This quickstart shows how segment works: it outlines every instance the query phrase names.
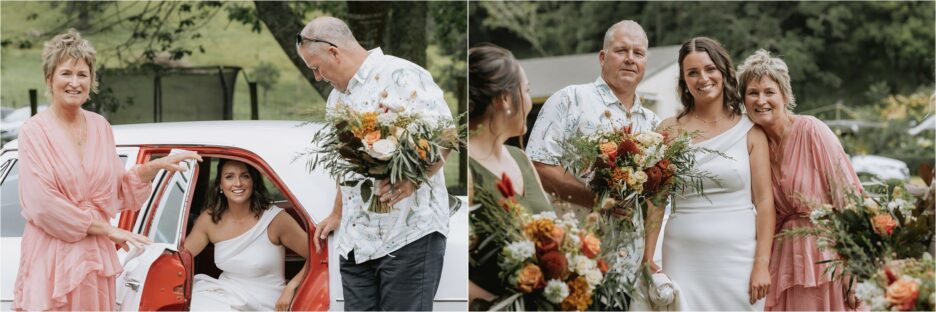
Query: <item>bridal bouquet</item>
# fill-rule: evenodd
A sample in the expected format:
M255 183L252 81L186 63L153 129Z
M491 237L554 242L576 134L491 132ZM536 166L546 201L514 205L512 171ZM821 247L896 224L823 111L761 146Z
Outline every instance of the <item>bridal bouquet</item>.
M504 174L497 186L503 197L497 201L492 194L476 189L474 201L482 207L472 212L471 219L472 230L475 235L483 235L503 246L497 257L498 275L508 293L492 309L512 308L518 310L585 310L592 304L594 288L602 282L608 265L599 255L602 250L602 242L591 229L594 221L590 219L582 228L573 213L564 214L560 219L554 212L529 213L524 206L517 203L510 180ZM525 307L529 303L536 307Z
M655 132L651 131L635 132L628 126L623 128L588 135L580 133L559 142L561 153L557 160L571 174L584 178L585 182L598 198L596 210L600 217L595 228L598 234L606 244L607 250L605 256L611 267L604 282L597 288L594 308L598 310L627 310L628 299L638 295L634 288L639 276L650 278L641 274L637 261L644 232L637 227L643 220L642 204L649 199L661 213L669 193L689 188L701 193L703 179L715 179L707 172L699 170L695 166L697 154L714 154L728 158L721 152L691 145L695 133L683 132L674 135L668 131ZM627 213L622 219L611 216L611 207Z
M813 208L809 217L814 226L810 228L800 228L784 231L780 236L815 236L820 249L832 250L838 254L839 258L825 261L830 265L827 269L831 272L847 273L854 278L867 279L874 275L885 262L897 259L919 259L926 251L933 238L933 208L915 204L913 197L901 186L895 186L888 194L875 198L866 193L842 192L844 199L844 208L838 209L828 204L811 204ZM802 200L808 203L809 199Z
M429 182L428 171L429 166L443 159L443 150L450 149L457 150L463 142L464 127L457 127L451 119L440 116L413 112L401 107L392 109L381 104L376 111L356 111L346 104L339 101L333 111L326 116L327 126L314 135L311 143L313 147L307 154L312 155L309 161L310 170L323 165L340 184L347 186L360 185L363 198L372 197L368 211L379 213L386 213L390 211L389 205L380 201L378 196L373 190L374 180L387 179L392 183L406 179L417 185Z
M591 190L599 196L599 208L608 208L611 199L618 203L627 203L625 207L634 206L641 199L648 199L660 206L670 191L681 190L690 187L701 193L702 187L702 179L712 178L708 173L695 168L695 153L712 153L728 157L720 152L691 145L694 134L684 132L674 136L668 131L655 132L651 131L633 132L629 126L614 131L599 132L592 135L579 134L559 143L562 151L558 161L568 171L577 176L586 177L586 181Z
M936 305L936 292L934 292L934 267L936 263L930 253L925 253L920 259L891 260L885 263L869 278L858 284L855 291L856 296L869 306L872 311L932 311Z
M867 193L843 192L845 207L835 208L827 204L812 204L813 209L809 217L814 227L793 229L780 233L781 237L794 236L815 236L820 249L835 251L839 258L822 261L830 265L825 268L834 277L847 278L848 285L858 284L854 293L874 310L932 310L936 305L933 283L934 277L934 260L927 250L934 240L934 214L933 199L936 194L936 185L930 184L919 198L914 198L904 186L896 186L876 199Z

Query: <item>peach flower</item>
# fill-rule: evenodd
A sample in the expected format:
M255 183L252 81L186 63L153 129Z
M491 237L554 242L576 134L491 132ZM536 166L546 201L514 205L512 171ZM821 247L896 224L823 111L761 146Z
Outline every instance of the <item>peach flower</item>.
M886 299L897 308L903 311L913 310L916 300L919 294L919 284L915 281L911 279L899 279L886 288Z
M530 293L537 289L545 287L545 281L541 269L537 266L533 264L526 264L521 270L518 276L517 285L518 289L525 293Z
M886 214L879 214L872 217L872 222L873 228L876 233L880 235L892 235L894 228L898 226L896 221L891 215L884 213Z
M595 258L601 251L600 241L597 237L590 233L589 233L581 238L582 243L581 248L584 255L589 258Z

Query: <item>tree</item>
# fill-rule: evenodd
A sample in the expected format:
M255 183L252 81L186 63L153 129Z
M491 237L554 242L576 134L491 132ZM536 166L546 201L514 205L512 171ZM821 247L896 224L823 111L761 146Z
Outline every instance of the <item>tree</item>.
M695 36L706 36L718 40L730 53L736 65L756 50L763 48L784 59L789 67L794 91L802 110L839 101L869 106L880 100L880 90L890 90L898 94L909 94L923 86L932 90L936 60L936 28L936 1L909 2L886 2L496 2L471 3L471 43L492 42L512 50L517 57L550 56L599 51L605 29L621 19L634 19L645 28L651 46L678 45ZM867 92L872 85L876 87L874 92ZM588 19L587 23L578 22L584 17Z
M280 71L272 64L268 62L262 62L253 70L253 79L263 90L263 100L266 104L267 95L268 91L274 87L278 81L280 76Z
M344 19L364 48L381 47L387 52L425 66L426 62L425 48L428 42L428 4L424 2L334 2L328 1L298 2L256 1L252 3L208 1L202 2L185 2L164 1L160 2L106 2L82 5L69 5L67 9L73 17L46 31L40 36L23 36L16 38L4 38L0 44L5 47L12 45L22 48L29 48L62 32L88 15L80 12L95 12L95 19L87 28L86 33L104 32L119 26L133 29L131 36L122 43L110 48L121 63L131 67L152 62L158 54L168 52L171 58L176 60L192 54L196 50L203 54L208 52L203 45L185 46L178 43L182 38L196 40L203 37L199 30L220 12L227 11L228 19L251 26L253 31L261 33L263 25L267 28L294 65L319 94L326 96L332 88L328 83L315 81L313 73L307 69L295 50L295 34L307 23L307 16L314 11L323 12ZM140 13L127 14L132 8Z

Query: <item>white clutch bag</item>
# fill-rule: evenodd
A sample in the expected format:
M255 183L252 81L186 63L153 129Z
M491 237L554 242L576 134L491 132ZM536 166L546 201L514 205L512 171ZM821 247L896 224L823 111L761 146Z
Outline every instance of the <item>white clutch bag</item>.
M668 276L661 272L658 272L651 275L651 284L648 293L650 302L655 310L678 310L678 301L679 287Z

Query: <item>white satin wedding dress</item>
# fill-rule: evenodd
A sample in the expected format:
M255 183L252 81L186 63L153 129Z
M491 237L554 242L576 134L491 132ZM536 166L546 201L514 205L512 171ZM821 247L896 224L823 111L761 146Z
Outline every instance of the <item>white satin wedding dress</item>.
M195 276L190 311L255 310L272 311L276 301L282 293L285 286L284 268L285 252L284 247L274 245L270 240L267 233L268 226L282 209L277 207L271 207L262 214L260 219L254 227L239 236L215 243L215 263L223 272L218 279L202 274Z
M752 202L750 165L747 144L747 133L754 125L746 116L742 116L740 122L723 133L695 145L720 151L728 155L731 159L711 154L696 155L698 168L713 174L718 181L704 180L704 194L698 194L692 190L674 196L673 209L666 225L662 243L663 251L662 269L679 287L679 306L681 310L763 310L763 299L751 306L748 293L750 275L753 265L756 243L755 210Z

